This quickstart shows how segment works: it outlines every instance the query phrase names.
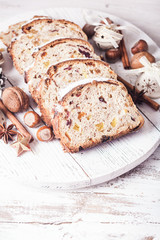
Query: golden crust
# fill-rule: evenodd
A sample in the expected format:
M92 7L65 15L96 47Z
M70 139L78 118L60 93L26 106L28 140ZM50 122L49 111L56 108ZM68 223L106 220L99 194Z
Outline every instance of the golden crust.
M72 64L82 62L90 63L91 62L95 63L93 62L95 61L100 63L100 64L104 63L102 64L106 66L106 67L110 67L108 63L100 60L90 59L73 59L71 60L67 60L59 63L55 65L50 66L50 67L47 72L47 74L51 77L58 71L58 67L59 68L65 64L65 63ZM111 73L116 75L113 70L110 71L112 71Z
M11 57L14 64L14 66L18 72L22 75L24 74L22 73L24 73L20 67L17 63L16 58L16 56L13 50L14 45L16 44L16 40L14 41L12 41L9 48L8 47L8 51Z

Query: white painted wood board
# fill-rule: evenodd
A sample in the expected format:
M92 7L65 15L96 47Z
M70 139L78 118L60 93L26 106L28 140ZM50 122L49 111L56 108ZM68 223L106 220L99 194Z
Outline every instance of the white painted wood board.
M59 142L56 140L49 143L40 143L35 140L31 146L33 151L25 154L18 159L15 154L14 149L10 148L1 142L0 153L0 168L1 178L11 179L16 181L34 186L54 188L77 188L89 186L104 182L112 179L130 170L142 162L150 156L158 146L160 141L160 120L160 112L156 112L144 105L139 108L146 115L144 127L138 132L121 138L106 144L104 144L89 150L74 154L63 153ZM55 18L64 18L75 22L82 27L85 23L85 22L82 16L82 9L67 9L49 9L42 11L36 11L37 14L48 14ZM27 86L24 82L23 79L14 68L8 54L5 54L6 64L4 66L4 72L8 77L13 85L17 85L28 92ZM133 43L133 42L140 38L146 39L151 46L151 50L154 50L154 55L158 58L160 51L156 44L145 34L135 27L136 33L130 30L127 35L126 43L129 50ZM28 18L35 14L35 13L27 13L20 17L16 17L12 20L8 20L5 24L1 24L0 28L6 27L12 22ZM95 12L94 14L100 14L107 17L108 16L116 22L122 25L130 25L129 23L114 16L104 13ZM116 72L122 75L125 73L122 69L122 63L118 62L116 65L112 66ZM24 113L21 113L16 115L22 122ZM31 101L31 108L32 108L39 112L32 100ZM29 129L35 137L36 129L33 130ZM125 79L130 80L126 74Z

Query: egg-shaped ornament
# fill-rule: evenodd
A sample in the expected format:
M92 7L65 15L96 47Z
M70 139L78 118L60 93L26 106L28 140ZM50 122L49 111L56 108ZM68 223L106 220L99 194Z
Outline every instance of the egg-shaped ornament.
M99 48L103 50L114 48L118 48L121 40L122 40L123 36L119 31L119 27L117 25L113 24L102 24L100 25L95 27L94 29L95 33L93 37L93 40L97 46Z
M140 60L144 67L142 70L143 71L138 78L135 85L136 85L136 88L141 91L142 90L144 90L145 95L149 96L151 98L160 98L160 62L152 63L151 63L144 57L143 56Z
M141 91L142 90L144 90L145 94L146 95L150 97L151 98L160 98L160 86L158 82L156 77L154 75L150 74L144 72L144 73L141 74L138 78L136 82L136 88Z

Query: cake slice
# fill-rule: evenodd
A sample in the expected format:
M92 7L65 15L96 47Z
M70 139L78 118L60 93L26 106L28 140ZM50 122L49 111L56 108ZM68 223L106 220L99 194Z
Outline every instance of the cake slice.
M72 83L79 81L85 82L87 78L104 78L117 79L117 75L112 71L108 64L104 62L99 60L89 59L81 59L79 60L75 59L59 63L57 65L49 67L48 73L49 77L43 81L41 81L39 89L39 102L38 102L40 110L41 111L43 120L47 123L47 125L51 126L51 120L54 118L54 114L56 110L56 108L58 104L58 95L60 91L61 91L66 87L72 85Z
M14 63L15 68L19 71L20 74L23 74L26 69L27 68L32 64L33 60L33 58L32 53L34 52L36 47L44 45L47 43L57 39L64 38L76 38L83 39L87 40L87 36L85 34L79 26L69 21L63 20L41 19L37 19L26 25L22 27L24 33L11 43L10 52L12 58Z
M69 31L73 34L74 33L77 37L78 38L86 40L88 39L86 35L82 30L80 26L70 21L68 21L63 19L57 20L53 19L49 19L45 18L47 19L36 19L24 25L23 24L22 30L24 33L29 34L31 33L34 34L38 33L39 31L48 32L49 36L52 33L54 33L58 35L61 35L61 30L65 36L65 32L66 32L66 36L68 35L68 31Z
M9 47L13 38L18 36L23 33L22 29L23 28L21 27L27 23L27 21L22 21L15 24L11 25L10 25L6 31L5 32L1 32L0 35L0 39L4 44L5 45L8 47ZM33 21L33 19L37 19L48 18L47 16L36 16L38 15L34 16L30 21ZM28 25L30 23L27 24Z
M72 39L68 38L70 39L60 39L52 42L42 47L38 52L34 54L35 58L35 61L33 67L31 67L26 73L26 77L25 75L26 82L29 82L29 89L35 101L38 102L39 93L38 88L39 90L39 84L41 80L47 78L45 77L50 66L69 59L73 59L77 58L78 59L91 58L96 59L100 59L100 57L95 54L93 48L91 44L84 40L78 39Z
M2 44L6 45L8 48L10 44L13 37L15 37L21 34L22 34L22 25L25 24L25 21L23 21L18 23L17 23L13 25L10 25L6 31L5 32L1 32L0 35L0 40L4 43Z
M114 139L131 132L137 130L142 127L144 120L138 111L126 89L124 85L117 81L111 80L100 82L95 81L77 87L71 91L62 98L60 111L57 115L52 121L54 131L56 138L59 138L65 150L69 152L77 152L80 150L92 147L100 143L113 140Z

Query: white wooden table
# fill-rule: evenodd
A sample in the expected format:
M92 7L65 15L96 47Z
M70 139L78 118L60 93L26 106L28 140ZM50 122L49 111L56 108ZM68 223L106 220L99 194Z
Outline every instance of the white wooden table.
M91 188L72 191L52 191L47 189L41 190L22 185L4 180L0 182L0 240L13 239L17 240L22 239L44 239L48 240L53 239L57 240L62 239L66 240L71 239L89 239L108 240L121 239L160 240L160 146L144 163L128 173L108 183L105 183ZM62 0L58 2L54 0L39 1L23 0L24 1L16 0L14 1L0 1L0 21L4 21L11 16L27 11L51 7L81 7L97 9L116 15L125 19L136 25L144 31L160 46L159 28L160 26L160 2L156 0L151 1L147 0L135 0L134 2L113 0L101 0L97 1L87 0L76 1L72 0Z

